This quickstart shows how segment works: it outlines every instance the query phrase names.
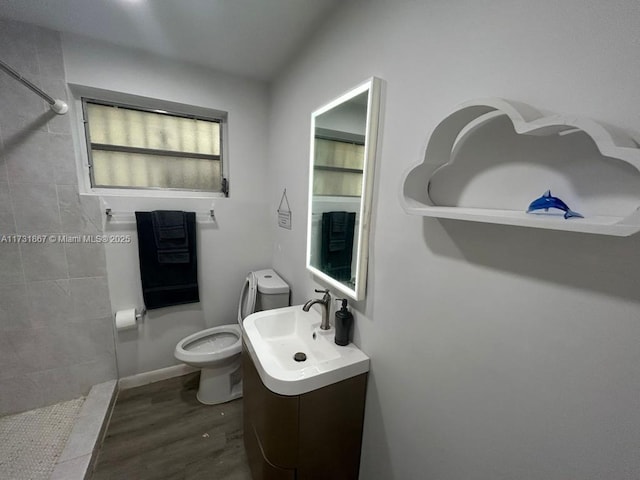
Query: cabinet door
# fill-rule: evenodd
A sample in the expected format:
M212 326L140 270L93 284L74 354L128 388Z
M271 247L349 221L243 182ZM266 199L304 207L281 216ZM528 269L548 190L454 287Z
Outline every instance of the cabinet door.
M264 456L260 445L255 433L250 426L249 429L245 428L245 433L244 440L253 480L296 480L296 470L280 468L271 464Z
M298 480L358 480L364 413L367 374L363 374L304 394L300 396L300 439L298 473Z
M272 465L279 468L295 468L298 461L298 412L299 396L283 396L272 392L264 386L249 354L245 347L243 354L243 375L245 438L245 444L247 443L246 436L251 435L255 432L262 456Z

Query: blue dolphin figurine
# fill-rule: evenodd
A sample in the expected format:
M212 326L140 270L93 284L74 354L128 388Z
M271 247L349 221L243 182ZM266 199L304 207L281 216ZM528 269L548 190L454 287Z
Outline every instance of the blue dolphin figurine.
M552 196L550 190L547 190L543 195L532 202L527 209L527 213L543 209L547 212L549 208L555 208L564 211L564 218L567 219L573 217L585 218L579 213L571 210L560 198Z

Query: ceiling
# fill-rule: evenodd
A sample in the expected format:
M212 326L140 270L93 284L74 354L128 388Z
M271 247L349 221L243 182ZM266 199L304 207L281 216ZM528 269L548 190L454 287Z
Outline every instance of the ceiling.
M338 4L340 0L1 0L0 5L0 17L32 23L59 31L87 36L112 43L207 66L217 70L267 81L272 80L329 15Z

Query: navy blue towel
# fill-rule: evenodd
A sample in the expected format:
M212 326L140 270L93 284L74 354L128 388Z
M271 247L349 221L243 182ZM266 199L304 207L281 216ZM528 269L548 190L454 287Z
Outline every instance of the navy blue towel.
M143 296L147 310L182 304L199 302L199 292L197 278L196 220L194 212L168 211L157 211L153 212L135 212L138 237L138 247Z
M185 212L179 211L153 211L151 214L156 248L159 263L190 263L189 239Z
M333 211L331 212L324 212L322 216L322 231L320 253L320 260L321 270L338 280L345 281L351 281L351 266L353 254L353 250L355 219L355 212Z

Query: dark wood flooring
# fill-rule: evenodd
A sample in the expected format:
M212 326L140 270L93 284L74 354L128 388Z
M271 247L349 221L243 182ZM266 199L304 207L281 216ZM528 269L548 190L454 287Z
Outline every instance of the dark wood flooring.
M205 479L226 480L252 480L243 444L242 423L242 399L215 406L202 405L196 400L199 372L123 391L118 396L102 447L99 452L92 480L201 480Z

